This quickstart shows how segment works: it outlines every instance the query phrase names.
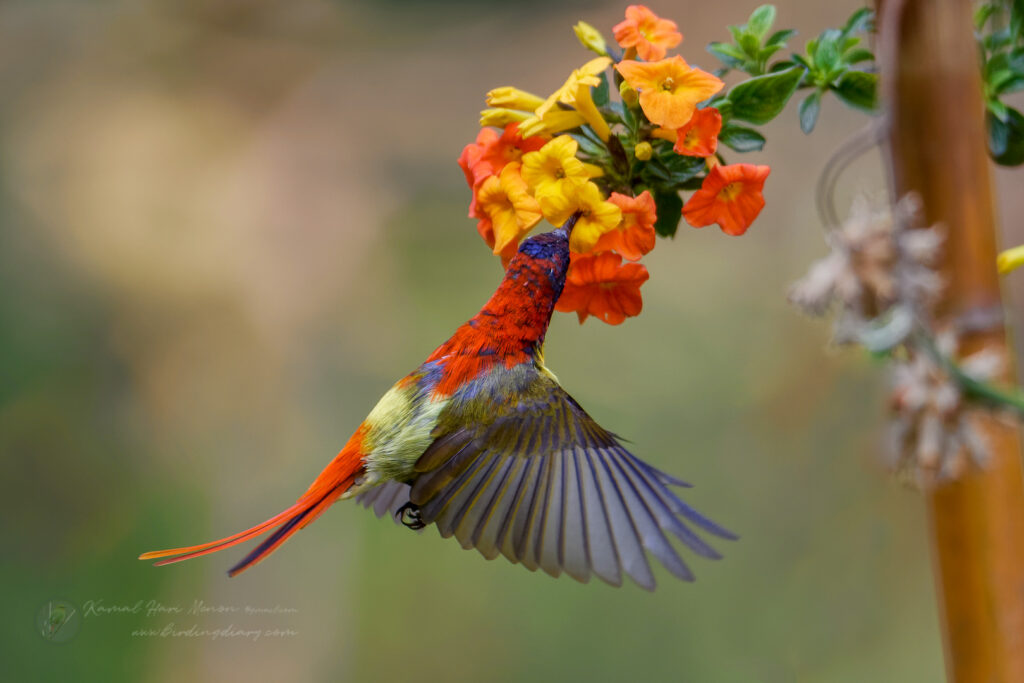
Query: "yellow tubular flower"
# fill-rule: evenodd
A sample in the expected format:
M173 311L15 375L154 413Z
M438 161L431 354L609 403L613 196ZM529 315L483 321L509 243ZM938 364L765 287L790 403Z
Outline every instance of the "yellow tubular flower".
M522 178L538 199L550 195L570 195L589 179L587 168L575 155L581 146L568 135L559 135L535 152L531 152L522 156Z
M586 253L593 249L601 235L616 228L622 220L621 208L605 200L598 187L593 182L587 182L570 195L560 194L540 197L540 207L545 218L555 226L560 226L576 211L582 212L572 232L570 239L570 250L579 253Z
M600 32L593 26L580 20L573 28L574 31L580 43L586 48L600 55L604 56L608 55L606 43Z
M588 62L579 69L573 71L565 83L537 108L535 113L542 118L556 109L558 102L572 106L594 130L603 141L610 137L610 129L607 123L596 107L591 96L590 88L599 85L601 81L598 77L613 61L607 57L598 57Z
M1024 244L1004 251L999 254L997 258L997 266L1000 274L1004 274L1008 273L1024 264Z
M530 195L526 184L520 175L520 164L512 161L504 167L499 176L491 176L485 180L477 192L477 208L487 216L492 222L495 240L493 254L501 254L508 245L521 239L542 219L538 201Z
M521 122L532 117L529 113L506 108L491 108L481 111L480 120L480 127L492 126L502 128L513 122Z
M500 87L487 92L486 101L489 106L520 110L531 112L544 104L545 100L537 95L511 87Z
M557 109L548 111L542 116L532 115L520 122L519 131L523 138L538 135L552 135L581 126L587 122L580 114L574 111Z
M588 172L583 163L575 156L578 149L578 143L568 135L562 135L548 142L539 150L525 154L522 159L522 177L537 198L554 194L572 195L582 185L588 181Z
M573 106L603 141L607 141L610 136L610 128L607 122L598 110L592 98L590 86L581 83L567 103Z

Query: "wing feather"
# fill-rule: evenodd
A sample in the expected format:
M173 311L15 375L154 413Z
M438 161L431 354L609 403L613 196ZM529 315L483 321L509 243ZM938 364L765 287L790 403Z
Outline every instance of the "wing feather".
M554 577L559 576L562 568L560 558L562 520L564 501L564 469L565 459L562 453L551 454L547 459L550 463L547 486L547 496L541 512L542 516L536 550L538 563L544 571Z
M387 481L363 491L356 496L356 501L368 509L372 509L375 515L379 518L388 513L399 522L395 516L399 508L408 502L410 488L408 484L395 481Z
M607 452L606 464L613 470L615 479L637 531L645 548L655 555L667 569L680 579L692 581L695 577L673 548L662 532L662 528L651 509L649 502L651 498L642 496L617 457Z
M604 501L612 533L624 572L643 588L650 590L654 588L655 582L639 539L639 535L625 506L625 502L610 470L599 452L588 453L588 459L597 476L602 497Z
M606 505L600 490L596 471L590 462L586 452L579 452L577 456L583 495L584 518L586 527L589 560L595 575L612 585L619 586L622 582L619 557L606 511Z
M452 523L455 535L465 549L473 548L473 534L481 519L493 501L494 495L493 489L488 496L488 490L494 482L501 484L502 476L498 473L507 469L511 459L505 458L489 458L486 465L473 477L471 484L473 491L466 499L463 505L452 517Z
M421 517L426 524L435 521L443 537L450 537L454 532L456 516L475 491L474 480L481 470L485 470L494 465L495 459L478 457L469 461L442 496L436 496L427 503L421 507Z
M585 583L589 581L590 571L587 549L587 535L583 520L582 497L580 474L577 468L576 448L562 452L561 457L564 469L563 480L563 502L561 540L559 559L566 572L575 579Z
M682 542L693 551L702 556L711 559L720 559L721 555L678 519L674 515L670 503L664 499L653 483L643 475L631 458L625 457L620 459L620 463L624 470L627 477L632 481L635 488L645 492L645 500L649 501L650 510L656 517L661 528L670 531Z
M454 535L465 549L474 547L489 560L500 554L532 571L540 569L553 576L565 573L584 583L593 575L612 585L621 585L624 574L646 589L654 589L655 581L647 552L680 579L693 580L693 574L670 541L673 537L698 555L714 559L720 556L692 527L726 539L735 536L696 512L668 487L687 485L634 457L612 433L605 431L548 375L525 363L512 369L500 368L490 371L516 374L507 381L492 376L486 391L470 386L453 395L438 419L433 442L415 464L412 485L380 486L358 496L361 503L379 514L395 510L407 501L419 506L421 521L436 524L443 537ZM516 386L518 390L503 398L493 386Z
M497 544L502 554L512 562L517 563L522 562L522 556L518 550L519 540L523 535L528 526L530 512L539 484L542 458L529 458L518 490L503 527L499 532Z
M521 483L527 470L525 458L506 458L507 467L493 479L493 486L496 490L486 512L481 517L473 536L473 545L488 559L494 559L499 554L498 539L514 503Z
M538 541L541 535L544 508L546 504L551 477L550 472L552 464L552 458L538 458L538 470L536 486L529 510L526 517L524 529L516 545L516 551L523 565L535 572L540 567L537 549Z

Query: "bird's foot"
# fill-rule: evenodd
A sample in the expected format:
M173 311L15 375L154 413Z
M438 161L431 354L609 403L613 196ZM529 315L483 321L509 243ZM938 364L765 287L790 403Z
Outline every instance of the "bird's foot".
M421 519L419 506L411 502L407 502L397 510L395 514L397 519L405 526L416 531L422 529L427 525Z

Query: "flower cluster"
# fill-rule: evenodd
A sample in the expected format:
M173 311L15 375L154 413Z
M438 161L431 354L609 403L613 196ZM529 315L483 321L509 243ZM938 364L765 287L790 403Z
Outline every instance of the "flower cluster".
M630 6L613 32L621 52L608 45L598 30L582 22L573 28L582 45L599 55L571 72L562 86L545 98L514 87L497 88L487 93L488 108L481 113L481 130L475 142L465 147L458 161L473 192L469 214L478 221L478 232L493 252L507 262L520 242L542 220L559 227L574 213L580 214L570 239L571 265L557 310L577 313L581 323L590 315L616 325L642 311L640 287L648 278L647 268L638 261L655 247L657 234L672 236L681 218L696 228L716 223L729 235L743 235L764 207L762 189L770 168L746 164L726 165L719 152L719 139L727 118L713 105L725 85L717 76L688 64L680 55L666 57L667 51L683 42L675 22L660 18L644 6ZM693 191L684 205L679 191ZM613 101L613 82L620 98Z

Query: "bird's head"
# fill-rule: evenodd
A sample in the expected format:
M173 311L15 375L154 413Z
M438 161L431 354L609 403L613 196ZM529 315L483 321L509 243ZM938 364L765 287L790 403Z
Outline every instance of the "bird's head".
M562 226L551 231L534 236L526 240L520 245L519 252L509 267L510 272L516 265L515 261L526 257L526 261L530 263L531 269L535 271L542 268L548 276L558 292L562 289L569 264L569 237L581 213L577 212L572 215Z

